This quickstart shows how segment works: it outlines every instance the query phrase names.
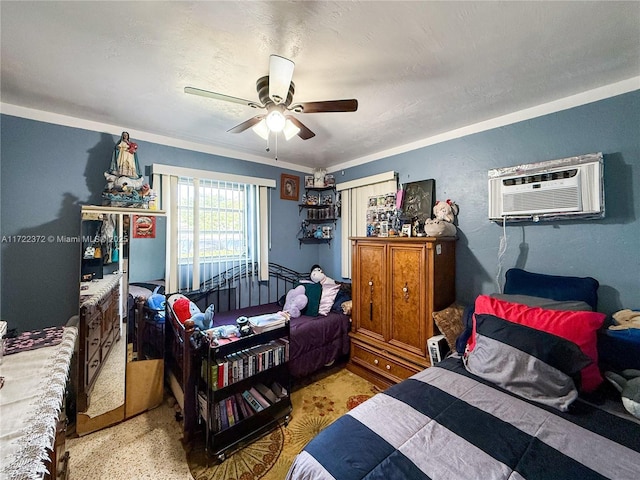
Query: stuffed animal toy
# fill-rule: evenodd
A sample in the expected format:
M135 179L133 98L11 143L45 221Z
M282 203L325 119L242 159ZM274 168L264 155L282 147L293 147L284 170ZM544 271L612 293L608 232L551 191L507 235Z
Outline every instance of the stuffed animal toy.
M609 330L623 330L627 329L634 328L640 329L640 311L633 311L629 309L625 309L617 312L612 315L614 320L617 322L617 325L613 325L609 326Z
M622 371L620 375L609 371L605 372L605 376L621 394L622 398L622 402L626 410L634 416L640 419L640 370L627 369Z
M185 297L177 300L173 303L173 309L178 320L183 324L188 320L192 320L197 328L204 331L212 327L213 322L214 310L213 304L208 307L203 314L196 305Z
M184 324L184 322L190 319L194 315L200 312L198 308L195 304L185 297L184 298L180 298L174 302L172 307L177 318L180 322Z
M311 267L310 279L315 283L320 283L321 285L328 284L335 284L336 282L325 274L322 269L319 265L315 265Z
M303 285L300 285L292 289L287 293L285 302L282 313L289 316L289 318L296 318L300 316L302 311L306 306L308 302L308 298L305 293L305 289Z
M435 218L426 220L424 226L424 231L427 236L431 237L452 236L456 235L457 229L454 223L459 210L458 206L450 200L445 201L437 201L433 209L433 211Z

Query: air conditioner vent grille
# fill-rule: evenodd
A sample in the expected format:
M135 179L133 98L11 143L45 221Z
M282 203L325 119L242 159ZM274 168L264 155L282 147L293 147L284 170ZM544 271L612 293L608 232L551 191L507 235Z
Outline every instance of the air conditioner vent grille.
M580 194L578 186L568 188L540 190L534 190L527 192L521 192L513 194L505 194L503 198L504 205L503 206L505 214L517 214L525 212L529 213L556 212L580 211Z

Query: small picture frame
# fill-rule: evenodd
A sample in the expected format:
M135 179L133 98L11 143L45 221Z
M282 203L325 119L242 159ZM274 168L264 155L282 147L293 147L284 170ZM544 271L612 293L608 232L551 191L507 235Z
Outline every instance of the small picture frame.
M305 188L313 188L314 186L314 176L312 175L305 175Z
M156 216L137 215L133 215L133 238L155 238L156 230Z
M331 187L335 186L335 178L333 174L326 174L324 177L324 183L325 187Z
M412 230L412 226L411 223L406 223L402 225L401 230L401 235L407 237L411 237Z
M299 185L301 179L297 176L285 174L281 174L281 187L280 198L287 200L298 201L300 188Z

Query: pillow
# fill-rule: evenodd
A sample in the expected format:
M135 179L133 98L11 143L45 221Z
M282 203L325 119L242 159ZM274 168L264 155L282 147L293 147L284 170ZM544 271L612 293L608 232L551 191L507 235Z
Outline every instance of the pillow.
M503 294L493 293L491 297L513 303L517 303L526 305L530 307L539 307L544 309L553 310L587 311L593 311L590 305L583 301L571 300L567 300L561 301L548 298L537 297L528 295L514 294Z
M597 308L597 292L599 285L598 281L590 277L580 277L558 276L533 273L521 269L513 268L506 272L505 277L504 294L519 294L552 299L561 301L570 300L574 300L583 301L590 305L594 312Z
M343 303L352 299L351 292L351 283L341 283L339 292L336 296L334 303L332 307L332 310L343 314L342 305Z
M463 327L463 331L459 336L456 341L456 350L460 355L464 354L467 344L471 336L472 332L473 322L474 306L473 304L466 307L463 313L462 319Z
M585 392L592 392L602 383L603 378L598 368L597 331L602 325L606 317L603 313L584 311L564 311L548 310L537 307L529 307L525 305L503 301L486 295L481 295L476 298L475 309L475 315L484 314L490 314L514 323L525 325L566 339L576 344L594 363L584 368L581 373L581 390ZM471 334L470 346L474 343L474 333Z
M340 290L340 285L333 283L326 283L322 285L321 295L319 303L318 312L321 315L326 316L330 312L335 300L337 295Z
M507 301L514 303L520 303L532 307L536 306L551 310L592 311L592 307L584 301L571 301L573 300L562 301L519 294L497 294L491 294L492 297ZM459 354L463 354L472 332L472 318L474 311L474 305L470 305L464 310L463 319L464 330L456 340L456 349Z
M322 285L318 283L308 282L301 282L297 285L303 285L305 289L305 293L308 299L307 306L300 312L304 315L310 316L314 317L318 315L320 300L322 292Z
M445 337L451 351L454 351L456 346L456 340L464 330L463 320L463 315L465 307L454 303L445 309L437 312L433 312L432 316L439 330Z
M580 371L593 362L575 343L550 333L503 319L490 314L477 314L474 318L474 347L467 352L463 358L466 369L476 375L526 399L532 400L565 412L578 395L574 379L580 375Z

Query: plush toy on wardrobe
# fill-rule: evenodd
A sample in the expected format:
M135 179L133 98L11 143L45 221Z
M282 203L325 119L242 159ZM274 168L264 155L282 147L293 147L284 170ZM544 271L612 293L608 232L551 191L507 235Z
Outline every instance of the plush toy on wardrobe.
M445 201L437 201L433 209L434 217L436 218L426 220L424 226L424 231L427 236L432 237L455 236L457 232L457 229L455 225L456 217L459 211L459 206L449 199Z

